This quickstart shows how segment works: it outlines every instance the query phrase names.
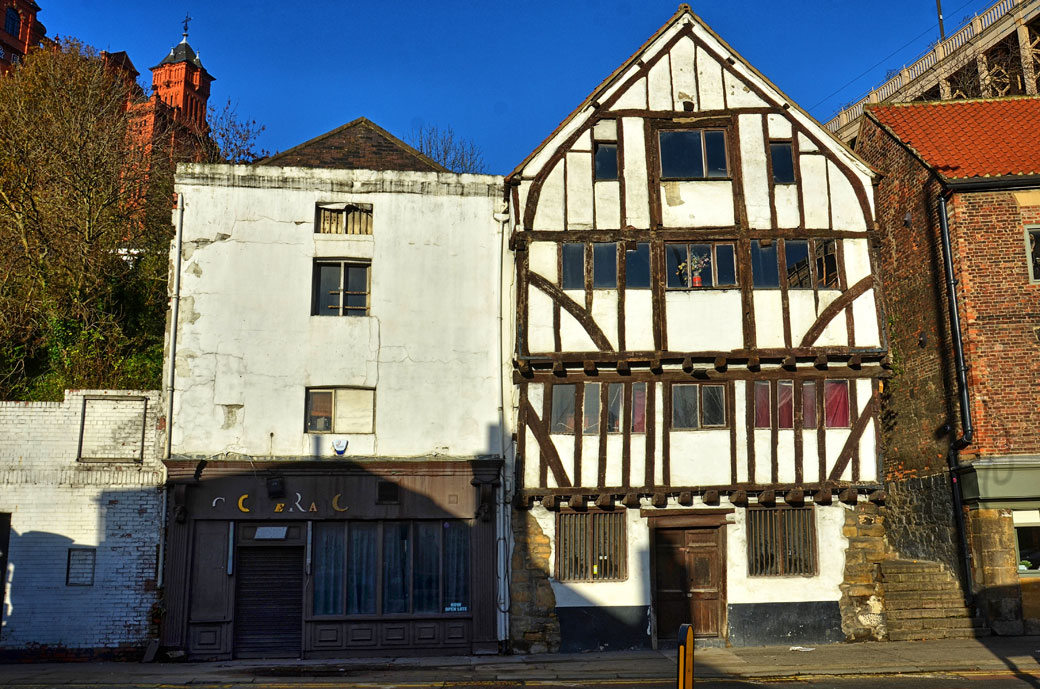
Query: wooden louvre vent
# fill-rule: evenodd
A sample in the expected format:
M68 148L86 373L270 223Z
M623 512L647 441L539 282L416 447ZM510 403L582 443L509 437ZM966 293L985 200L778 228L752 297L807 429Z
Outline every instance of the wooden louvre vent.
M561 581L599 581L622 580L627 577L627 559L624 512L592 512L588 513L566 513L558 515L557 579Z
M316 233L323 234L372 235L372 223L373 209L371 204L328 204L318 206L317 211Z
M817 548L813 507L800 508L774 508L770 509L754 508L747 510L747 542L748 570L749 576L811 576L817 573Z

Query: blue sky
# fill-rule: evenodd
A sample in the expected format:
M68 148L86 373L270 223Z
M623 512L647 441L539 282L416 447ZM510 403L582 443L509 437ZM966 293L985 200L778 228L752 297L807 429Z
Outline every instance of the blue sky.
M261 144L270 151L282 150L363 115L404 139L417 123L450 126L482 147L491 172L505 175L537 146L594 87L629 56L676 11L675 0L576 0L569 2L493 2L489 0L300 2L184 0L166 3L122 0L37 0L48 35L74 36L100 49L127 52L143 76L181 39L181 20L187 11L192 17L189 40L215 79L210 104L234 100L240 115L266 125ZM822 121L884 80L886 72L912 61L938 38L935 0L787 0L691 2L694 12L803 108ZM947 35L994 0L946 0L943 5Z

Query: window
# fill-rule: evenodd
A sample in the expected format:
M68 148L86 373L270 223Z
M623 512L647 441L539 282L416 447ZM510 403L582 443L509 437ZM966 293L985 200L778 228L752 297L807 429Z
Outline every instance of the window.
M848 381L839 381L827 380L824 384L824 425L829 428L845 428L850 426L850 413Z
M613 289L617 287L617 243L593 243L587 248L585 244L570 243L562 245L562 257L561 285L563 289L585 289L586 250L592 250L592 288L597 289Z
M574 432L575 404L576 385L570 384L563 385L557 384L552 386L550 433L565 433L569 434Z
M727 423L725 408L725 387L721 385L673 384L671 388L672 400L672 430L686 430L716 427L726 427Z
M315 263L314 278L314 289L312 305L312 315L325 316L364 316L368 314L369 306L369 283L370 263L361 261L342 260L338 261L319 261Z
M595 181L618 180L618 152L616 143L595 143L595 152L594 177Z
M659 138L662 179L694 179L725 178L729 176L728 169L725 131L718 129L704 130L667 130L659 132Z
M627 578L627 541L625 531L625 510L614 512L562 513L557 516L557 548L556 579L560 581L618 581Z
M67 558L67 567L66 586L93 586L94 578L96 555L96 548L69 548Z
M312 601L314 615L432 614L467 612L469 608L469 526L461 520L440 521L334 522L315 522L312 537L314 587Z
M767 381L756 381L754 384L754 405L755 428L771 428L771 402L770 383Z
M625 285L627 289L650 289L650 245L646 243L637 243L634 249L625 250Z
M783 429L794 429L794 412L793 396L794 386L793 381L779 381L777 385L777 420L778 428Z
M769 142L771 159L773 180L775 184L791 184L796 181L795 174L792 147L791 141L785 141L781 142Z
M746 510L747 528L747 555L749 576L814 576L817 571L817 548L813 507L800 508L753 508Z
M774 288L779 287L779 274L777 258L777 243L773 241L761 241L751 240L751 258L753 286L757 288Z
M824 425L828 428L849 428L850 412L848 389L848 381L835 381L829 380L824 382ZM776 409L777 427L781 429L794 429L794 381L781 381L776 382ZM772 417L771 383L767 381L755 381L754 386L754 428L770 428ZM813 429L817 427L817 383L812 381L801 382L802 388L802 429Z
M374 388L313 388L306 391L305 429L307 433L374 433Z
M20 33L20 14L13 8L7 8L5 16L5 31L12 36L18 37Z
M583 434L594 434L599 432L601 400L601 388L599 383L585 384L583 403L583 422L582 426Z
M669 244L665 245L667 280L667 287L671 289L707 288L714 287L723 288L737 286L734 245L730 243L704 243L702 244Z
M584 383L582 409L582 434L597 434L600 429L601 399L601 385L607 385L607 405L606 432L611 433L622 432L623 406L626 386L622 383ZM549 421L550 433L559 434L571 434L575 433L576 384L552 384L547 394L551 394L551 403ZM631 431L640 433L645 432L647 396L645 383L633 383Z
M1040 282L1040 227L1032 227L1026 229L1027 251L1027 257L1029 269L1029 277L1032 282Z
M783 241L783 250L786 266L786 273L783 277L785 286L789 289L835 289L839 287L837 268L837 245L834 239L820 239L804 240L788 239ZM768 240L752 240L751 245L751 256L753 284L755 288L778 288L781 283L778 260L779 242Z
M817 426L817 408L816 383L813 381L806 381L802 383L802 400L803 422L803 428L808 429L815 429Z
M316 211L315 233L322 234L372 235L372 220L373 212L371 204L351 204L318 204Z
M632 406L631 429L633 433L646 433L646 412L647 400L646 383L640 382L632 384Z
M624 385L621 383L609 383L608 388L607 413L607 432L621 432L622 405L622 400L624 392Z

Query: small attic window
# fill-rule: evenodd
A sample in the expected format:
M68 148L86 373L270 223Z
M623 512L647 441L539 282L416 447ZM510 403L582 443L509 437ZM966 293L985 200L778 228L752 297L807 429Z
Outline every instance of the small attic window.
M20 33L20 14L13 8L7 8L5 16L5 31L12 36L18 37Z
M373 209L371 204L339 204L318 204L316 211L315 234L324 234L367 235L372 235L372 221Z

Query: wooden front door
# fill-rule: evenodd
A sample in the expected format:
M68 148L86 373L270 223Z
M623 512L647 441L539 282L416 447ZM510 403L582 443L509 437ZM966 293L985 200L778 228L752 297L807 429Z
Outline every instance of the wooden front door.
M655 600L658 638L676 638L680 624L692 623L696 637L719 637L722 632L725 606L723 530L718 527L699 528L663 528L655 530Z

